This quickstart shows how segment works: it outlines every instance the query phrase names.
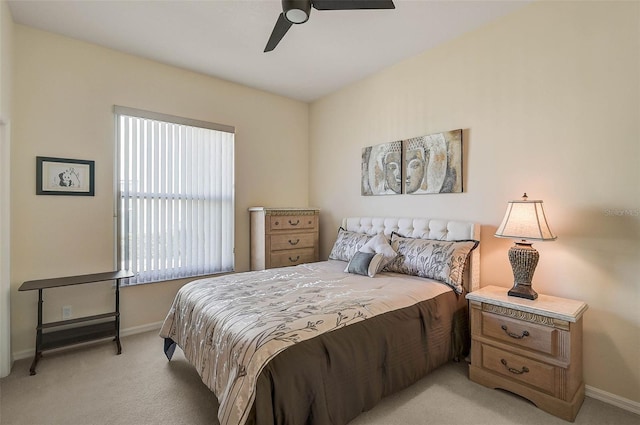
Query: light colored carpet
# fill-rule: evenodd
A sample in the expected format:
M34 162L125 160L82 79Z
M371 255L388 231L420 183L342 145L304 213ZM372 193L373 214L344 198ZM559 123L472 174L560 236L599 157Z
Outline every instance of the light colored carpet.
M161 424L217 425L216 413L217 403L213 395L201 381L196 372L186 361L178 348L172 362L167 361L162 351L162 341L154 331L122 338L123 354L115 356L115 343L105 342L46 353L37 368L37 375L29 376L30 359L16 362L11 374L0 381L0 424L44 425ZM526 400L512 394L483 387L468 380L466 363L452 363L442 367L404 391L383 400L378 406L355 419L349 425L403 425L522 424L567 425L568 423L538 409ZM576 420L576 425L640 425L640 416L587 397Z

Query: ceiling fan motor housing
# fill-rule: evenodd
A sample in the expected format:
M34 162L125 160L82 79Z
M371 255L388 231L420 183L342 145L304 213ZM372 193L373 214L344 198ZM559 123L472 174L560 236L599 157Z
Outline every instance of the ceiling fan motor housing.
M349 10L372 9L394 9L395 7L393 0L282 0L282 11L279 15L270 37L265 47L264 52L269 52L275 49L278 44L293 25L305 23L309 19L312 6L317 10Z
M309 18L311 10L311 0L282 0L282 6L284 15L287 20L293 24L301 24L307 21Z

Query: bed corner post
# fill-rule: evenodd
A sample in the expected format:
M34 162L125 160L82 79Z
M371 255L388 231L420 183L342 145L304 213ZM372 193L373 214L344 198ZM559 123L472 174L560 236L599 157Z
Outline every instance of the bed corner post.
M171 360L175 350L177 344L170 338L165 338L164 341L164 352L166 356L169 361Z
M470 271L470 292L476 291L480 289L480 252L481 246L479 246L471 252ZM475 223L473 227L473 239L479 241L480 241L481 231L481 226L479 223Z

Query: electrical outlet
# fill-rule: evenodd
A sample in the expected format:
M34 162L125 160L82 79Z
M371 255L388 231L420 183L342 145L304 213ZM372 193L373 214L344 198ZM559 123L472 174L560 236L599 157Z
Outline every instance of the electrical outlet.
M70 319L72 316L72 307L69 305L62 307L62 319L65 320Z

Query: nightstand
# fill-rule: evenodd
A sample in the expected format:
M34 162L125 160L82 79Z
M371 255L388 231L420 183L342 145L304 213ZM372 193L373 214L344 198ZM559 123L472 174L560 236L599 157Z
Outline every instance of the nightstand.
M541 409L568 421L574 421L584 399L582 351L582 316L588 306L583 302L556 297L539 295L537 301L507 296L508 288L489 286L465 295L470 302L472 345L469 378L473 381L492 388L500 388L517 394L531 401Z

